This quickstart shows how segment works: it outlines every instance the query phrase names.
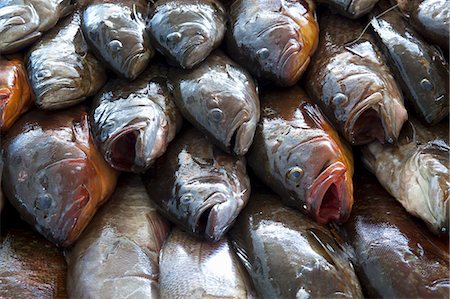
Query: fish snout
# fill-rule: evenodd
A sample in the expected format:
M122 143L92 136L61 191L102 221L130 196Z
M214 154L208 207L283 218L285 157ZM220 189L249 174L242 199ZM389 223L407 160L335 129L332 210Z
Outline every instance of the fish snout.
M234 153L241 156L245 155L248 151L253 141L254 136L256 131L257 121L256 117L252 118L249 120L244 122L238 127L233 136L231 140L231 146L233 149Z

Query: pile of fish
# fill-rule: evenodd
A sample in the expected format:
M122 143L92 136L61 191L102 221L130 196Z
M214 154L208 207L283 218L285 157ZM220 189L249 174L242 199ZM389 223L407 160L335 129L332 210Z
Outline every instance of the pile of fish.
M1 134L0 189L0 298L242 298L450 298L449 207L450 188L449 103L449 52L450 4L448 0L148 0L0 0L0 130Z

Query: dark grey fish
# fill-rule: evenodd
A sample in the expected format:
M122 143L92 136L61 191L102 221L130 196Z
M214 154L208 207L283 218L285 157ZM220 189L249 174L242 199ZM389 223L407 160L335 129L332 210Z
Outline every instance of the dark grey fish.
M74 7L71 3L71 0L2 0L0 3L0 54L16 52L30 45L39 39L44 32L55 26L59 19L70 13Z
M170 76L175 102L187 120L212 139L215 144L228 152L243 155L247 152L252 143L257 123L259 119L259 100L256 86L250 74L220 51L215 51L201 64L191 71L172 68L170 72Z
M347 254L326 227L318 224L304 215L283 205L281 199L259 186L255 187L248 205L242 212L230 232L230 237L239 257L252 278L257 292L260 298L363 298L360 285Z
M168 144L175 136L182 124L182 116L178 111L166 86L167 76L167 69L160 65L154 65L145 71L139 78L132 82L122 79L111 80L94 99L91 114L92 129L95 140L105 159L113 167L121 171L144 172L152 164L154 160L165 152Z
M158 214L154 205L149 198L139 176L137 175L123 176L119 179L117 188L109 201L96 215L73 247L65 251L65 255L68 266L67 286L69 297L74 298L159 298L159 256L160 250L169 232L170 223Z
M160 264L161 272L160 276L161 294L161 298L188 298L192 299L199 298L255 298L251 282L245 270L240 264L238 259L234 253L231 244L227 239L223 239L215 243L197 240L178 229L174 229L164 245L162 251Z
M381 13L390 7L387 3L382 1L373 15L380 14L379 17L373 17L371 21L374 36L378 41L389 63L390 67L401 86L406 98L415 109L420 118L430 124L437 123L447 116L449 112L449 72L448 65L444 58L438 50L427 43L413 30L397 11L391 11L382 15Z
M103 67L92 54L88 52L88 48L81 29L81 15L76 11L73 15L65 19L48 33L37 43L32 47L28 53L27 60L27 67L30 83L35 95L35 102L38 107L44 109L54 109L65 108L74 105L83 101L88 97L93 95L103 86L106 81L106 75Z
M154 5L150 14L150 20L148 25L151 39L155 48L168 58L171 63L179 67L190 69L201 62L216 48L221 44L225 31L225 26L227 18L225 9L218 0L158 0Z
M168 218L190 234L212 241L217 241L224 235L247 202L250 194L250 182L246 172L245 157L237 158L223 152L214 146L199 132L191 127L178 135L168 148L166 153L156 161L154 165L144 176L144 183L151 198L157 205L160 211Z
M352 19L358 18L371 11L379 0L318 0L319 3L323 3L328 5L334 9L342 15Z
M108 67L121 76L133 81L138 75L144 71L154 54L154 51L150 44L149 37L145 27L145 23L148 16L148 3L144 0L126 0L112 1L92 0L84 9L83 13L82 28L86 38L90 46L98 58L102 60Z

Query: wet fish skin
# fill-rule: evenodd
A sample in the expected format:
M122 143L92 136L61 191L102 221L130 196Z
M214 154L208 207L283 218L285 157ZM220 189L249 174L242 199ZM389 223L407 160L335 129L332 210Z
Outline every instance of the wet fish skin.
M317 48L319 29L315 16L315 6L313 1L307 0L296 1L268 0L239 0L232 3L229 13L228 29L226 35L228 52L231 57L247 69L252 75L261 80L269 81L281 86L292 86L298 81L310 62L310 58Z
M355 19L359 18L368 13L372 10L379 0L319 0L318 3L323 3L328 5L334 9L342 15L348 18Z
M281 197L286 204L307 214L320 223L325 223L332 221L344 222L349 216L353 202L353 188L352 184L353 166L353 159L351 149L341 141L337 133L324 117L316 105L311 103L311 101L300 87L293 87L286 89L274 89L261 95L261 119L257 127L253 144L247 157L249 165L258 177Z
M359 38L364 26L362 22L352 21L325 11L320 17L321 34L317 54L311 61L305 80L307 91L340 133L353 145L361 145L376 140L385 143L394 143L397 138L403 124L407 119L407 112L403 104L403 97L401 91L387 66L382 59L381 53L368 33L364 34Z
M86 109L82 106L77 106L70 109L54 112L48 112L40 110L31 111L20 119L7 134L3 144L5 159L3 189L8 199L19 212L22 218L46 238L58 246L66 247L71 245L78 237L93 216L100 205L110 196L114 189L117 177L117 172L110 168L94 145L89 129L89 123Z
M52 110L66 108L80 103L90 96L93 96L105 83L107 78L103 67L92 54L88 52L88 47L81 30L81 17L79 12L75 12L74 14L62 21L29 50L27 57L27 67L29 79L36 98L35 102L38 107L42 109Z
M234 226L230 231L230 238L238 256L252 278L259 298L363 298L362 291L352 265L347 254L326 227L316 223L304 215L288 207L284 206L280 198L261 186L255 186L249 203L239 216Z
M399 201L408 212L422 219L428 226L431 231L439 235L449 236L450 192L450 154L448 120L431 128L427 128L416 119L410 117L410 122L404 125L398 144L390 146L382 146L377 141L362 147L362 159L366 167L375 175L386 190Z
M192 237L175 227L163 247L160 262L161 273L160 277L161 293L161 298L255 298L252 284L245 270L240 263L233 251L230 242L226 237L215 243L210 243L206 241L201 241Z
M380 185L373 177L366 173L359 173L357 177L355 195L356 200L352 214L349 220L343 227L345 240L354 248L355 255L354 265L363 289L369 298L448 298L450 288L449 263L450 259L448 242L440 239L430 233L423 224L406 212Z
M185 231L197 237L211 241L216 242L224 235L247 202L250 194L250 182L246 172L245 157L234 157L223 152L214 146L199 132L192 128L189 128L179 134L167 149L166 153L157 160L152 168L142 177L150 198L154 201L162 214Z
M78 240L72 248L66 249L65 255L68 266L67 288L70 298L124 298L128 296L143 298L159 298L159 254L162 246L169 232L170 223L157 213L155 206L150 200L139 176L135 175L122 175L119 179L117 188L109 201L99 211Z
M18 118L30 108L33 102L33 97L23 59L19 56L12 56L8 57L4 56L0 58L0 129L2 133L5 133L14 123Z
M170 93L167 88L167 68L162 65L153 64L140 77L132 82L122 79L111 80L94 99L91 110L92 131L97 145L102 152L106 161L115 169L140 173L144 172L151 166L155 159L162 155L182 125L182 117L175 104Z
M449 81L448 83L449 71L448 64L437 49L427 44L416 32L409 28L408 24L397 11L392 11L379 17L372 17L371 23L373 30L373 34L379 43L380 47L383 51L396 78L402 87L405 97L412 105L420 118L430 124L436 124L448 115L449 101ZM387 2L379 2L378 9L372 15L379 14L390 7Z
M191 69L200 63L210 54L212 50L218 47L222 42L226 28L227 15L224 6L217 0L158 0L154 5L151 10L148 27L152 43L158 51L162 53L173 65L186 69Z
M206 60L193 70L188 71L175 68L171 68L169 75L175 102L187 120L205 134L218 146L226 152L241 155L246 154L252 143L257 123L260 117L259 106L259 99L256 85L250 74L219 50L212 53Z
M98 58L104 62L108 67L120 76L130 80L136 79L140 73L144 71L154 54L145 25L148 15L147 1L143 0L134 1L130 0L111 1L93 0L83 9L82 22L82 30L90 47Z
M59 19L69 14L75 8L70 0L3 0L0 4L0 53L4 54L17 52L38 40L44 32L55 26Z

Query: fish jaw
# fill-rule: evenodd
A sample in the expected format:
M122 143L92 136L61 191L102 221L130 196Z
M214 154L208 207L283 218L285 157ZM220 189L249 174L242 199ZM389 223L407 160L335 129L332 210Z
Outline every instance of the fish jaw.
M126 78L130 80L136 79L146 68L150 60L153 56L153 52L142 47L138 50L125 61L123 68L123 73Z
M194 46L188 47L183 53L181 58L180 56L180 66L185 69L190 69L192 68L201 62L212 52L213 46L208 40L208 39L203 36L196 38L203 41L198 43Z
M250 147L256 130L256 125L257 119L253 116L251 116L249 112L245 110L241 110L236 116L232 124L226 140L226 147L231 151L238 155L245 155Z
M307 191L306 197L307 209L310 215L319 223L325 224L331 221L344 222L346 221L350 214L352 202L352 189L349 184L346 174L346 166L341 162L335 162L329 166L315 179L310 187Z

